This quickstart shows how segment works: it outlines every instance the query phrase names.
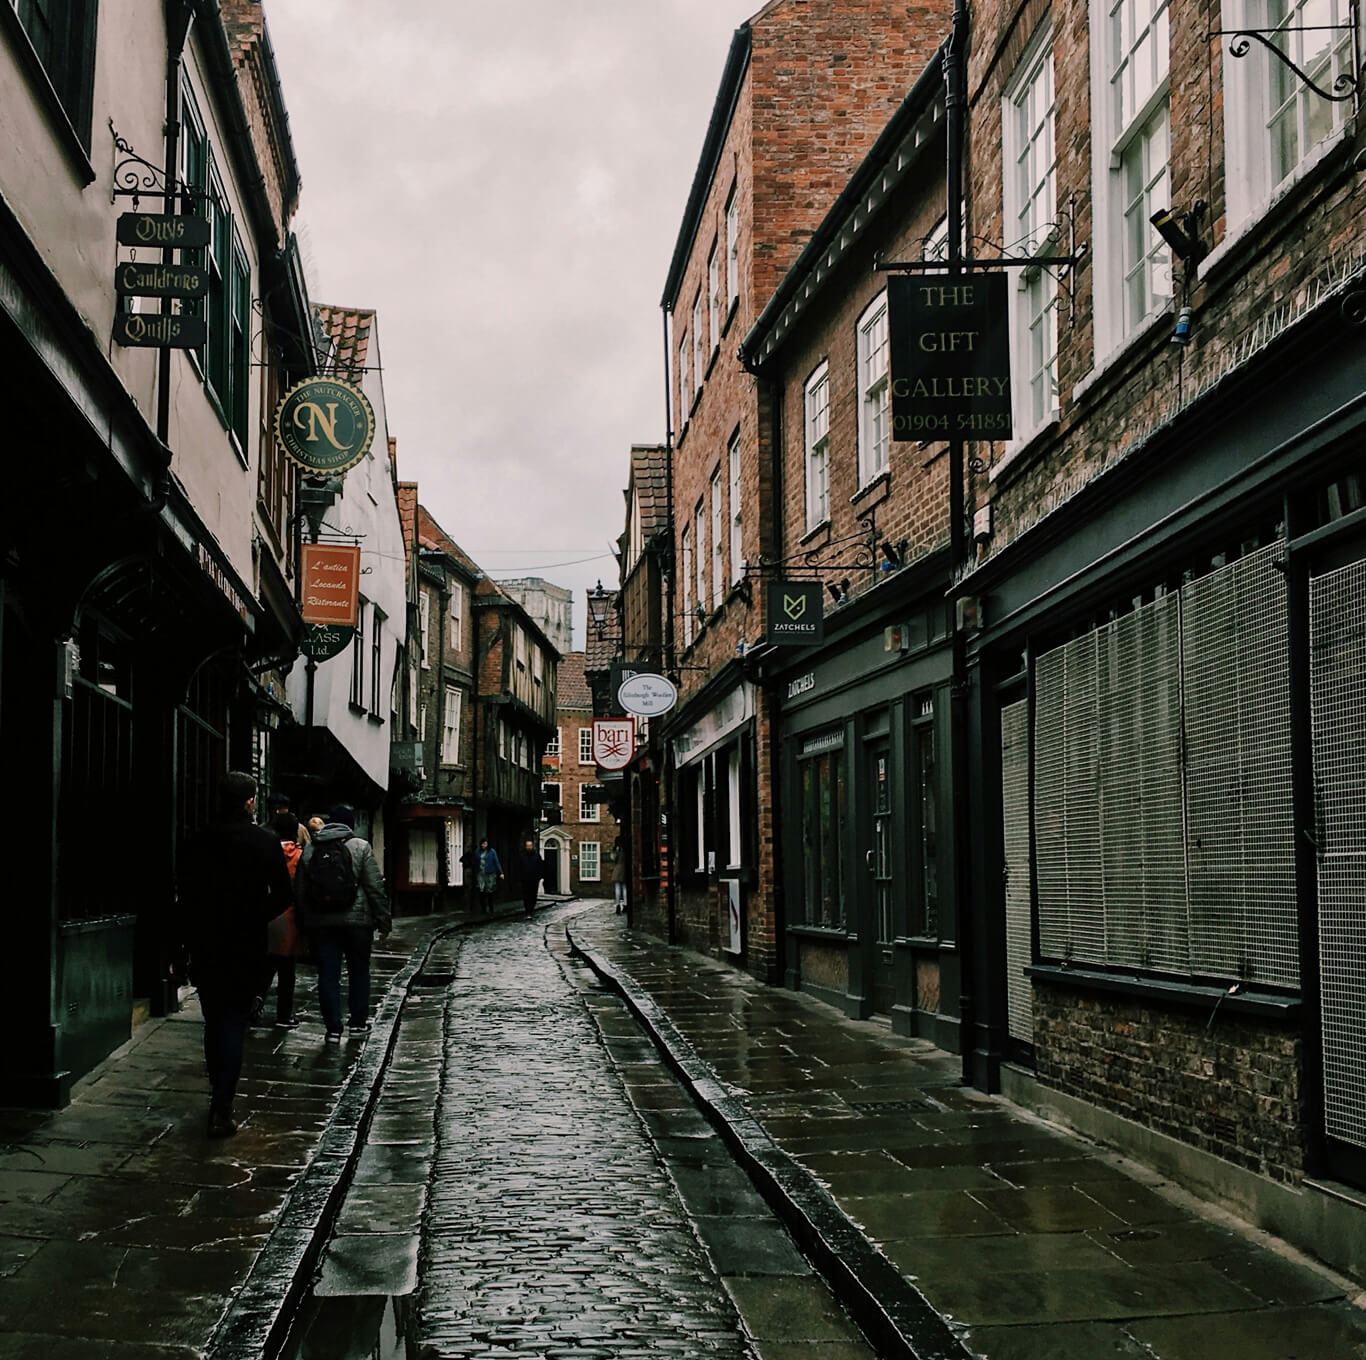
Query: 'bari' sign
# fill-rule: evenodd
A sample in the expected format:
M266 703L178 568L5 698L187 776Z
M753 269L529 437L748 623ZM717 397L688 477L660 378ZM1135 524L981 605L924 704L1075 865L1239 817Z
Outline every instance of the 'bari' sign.
M1007 284L1003 274L974 273L946 277L942 275L894 276L888 282L888 325L892 423L894 440L1009 440L1012 436L1011 389L1009 361Z
M633 757L635 748L635 730L634 717L594 719L592 725L592 754L595 765L604 770L617 771L625 769Z
M285 455L311 475L330 478L343 474L362 460L372 445L375 429L375 414L363 392L351 383L324 377L312 377L303 379L282 398L276 409L275 426L277 439Z

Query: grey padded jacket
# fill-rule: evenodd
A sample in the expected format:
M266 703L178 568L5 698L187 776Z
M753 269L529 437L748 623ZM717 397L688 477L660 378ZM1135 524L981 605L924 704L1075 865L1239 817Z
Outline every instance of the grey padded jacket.
M304 930L319 926L364 926L386 935L391 929L391 911L382 874L371 845L342 822L328 822L303 851L296 874L295 887L300 920ZM357 889L351 909L320 914L309 909L309 872L311 860L318 845L345 838L355 869Z

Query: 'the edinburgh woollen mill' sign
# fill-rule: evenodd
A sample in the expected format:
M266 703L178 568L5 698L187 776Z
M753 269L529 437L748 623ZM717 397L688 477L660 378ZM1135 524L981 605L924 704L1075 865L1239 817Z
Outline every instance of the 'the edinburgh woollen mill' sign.
M313 476L328 478L341 475L360 462L370 450L375 432L375 414L363 392L356 385L332 378L312 377L303 380L283 396L276 409L275 424L277 441L288 458Z
M891 387L892 438L896 440L1009 440L1012 436L1011 387L1009 361L1007 282L1002 273L895 276L888 281L889 374Z
M305 623L312 624L354 626L357 622L360 566L360 548L354 545L310 544L302 546L301 575L301 614Z

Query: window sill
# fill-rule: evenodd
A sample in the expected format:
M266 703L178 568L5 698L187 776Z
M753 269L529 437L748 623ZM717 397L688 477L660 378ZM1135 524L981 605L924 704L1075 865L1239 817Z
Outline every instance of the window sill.
M692 416L696 413L704 390L705 378L703 383L699 385L694 393L688 413L690 424Z
M1101 359L1087 376L1073 386L1071 405L1074 409L1080 407L1091 393L1113 378L1117 370L1134 359L1146 347L1150 345L1155 334L1170 330L1175 324L1174 304L1152 313L1142 321L1133 333L1122 340Z
M367 716L367 711L363 704L358 703L351 699L348 703L349 712L357 716Z
M1300 192L1309 181L1317 177L1321 169L1326 174L1325 164L1340 159L1346 164L1352 141L1352 125L1349 120L1342 128L1319 144L1278 189L1249 209L1226 234L1225 239L1200 262L1200 272L1207 280L1216 277L1269 216Z
M850 497L850 504L856 506L870 500L877 494L877 500L872 502L876 504L887 498L890 492L891 473L889 469L881 472Z
M1212 1013L1216 1009L1230 1013L1293 1020L1300 1016L1302 1004L1299 995L1284 995L1244 988L1235 994L1228 987L1138 976L1086 967L1072 967L1050 964L1036 964L1025 968L1026 976L1038 981L1085 990L1122 994Z
M730 302L725 319L722 326L721 331L722 337L728 332L738 310L739 300L738 294Z
M988 471L988 481L993 484L1013 469L1020 471L1029 464L1039 452L1058 436L1061 423L1056 415L1024 436L1008 445L1001 458L991 465Z
M829 542L832 530L831 520L827 517L811 528L798 540L799 547L806 547L819 538L822 546Z
M719 357L720 350L718 342L713 348L704 373L703 378L704 382L710 379L713 370Z
M378 727L383 726L386 720L383 716L369 711L367 714L367 721L371 724Z
M847 943L856 938L846 928L838 926L821 926L801 924L787 924L786 934L834 942Z

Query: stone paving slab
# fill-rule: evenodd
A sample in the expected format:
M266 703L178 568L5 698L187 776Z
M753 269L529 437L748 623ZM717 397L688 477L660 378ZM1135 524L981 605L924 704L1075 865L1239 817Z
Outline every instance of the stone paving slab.
M1005 1360L1205 1360L1225 1355L1254 1360L1366 1360L1366 1318L1349 1283L1259 1231L1204 1206L1153 1175L994 1097L957 1085L961 1062L922 1040L899 1038L877 1024L855 1021L811 998L763 985L739 971L633 930L607 906L583 912L566 924L571 943L608 984L618 989L686 1083L709 1121L723 1130L769 1202L791 1223L813 1220L813 1255L866 1332L887 1324L880 1349L889 1357L926 1354L925 1312L907 1305L907 1289L952 1327L957 1355Z

